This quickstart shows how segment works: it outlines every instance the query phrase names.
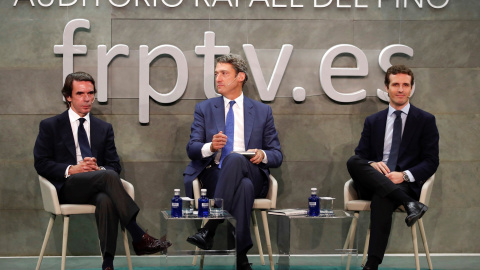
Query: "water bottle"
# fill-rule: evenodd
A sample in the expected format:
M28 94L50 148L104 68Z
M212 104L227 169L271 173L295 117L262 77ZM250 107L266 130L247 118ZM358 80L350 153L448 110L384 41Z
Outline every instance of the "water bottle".
M201 196L198 200L198 217L208 217L209 215L209 200L206 196L207 190L205 189L201 189Z
M311 216L319 216L320 212L320 203L319 198L317 195L317 188L311 188L311 195L308 199L309 206L308 211L308 215Z
M180 189L174 189L174 196L171 201L171 216L174 217L182 217L182 200L180 197Z

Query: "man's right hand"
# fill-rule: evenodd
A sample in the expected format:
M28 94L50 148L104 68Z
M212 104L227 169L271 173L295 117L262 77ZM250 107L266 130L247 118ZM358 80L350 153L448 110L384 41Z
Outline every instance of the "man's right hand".
M214 135L212 141L210 148L211 152L215 152L223 148L226 144L227 140L227 136L221 131L220 132Z
M378 162L374 162L370 163L371 166L378 171L385 175L391 172L390 171L390 170L386 164L382 161Z

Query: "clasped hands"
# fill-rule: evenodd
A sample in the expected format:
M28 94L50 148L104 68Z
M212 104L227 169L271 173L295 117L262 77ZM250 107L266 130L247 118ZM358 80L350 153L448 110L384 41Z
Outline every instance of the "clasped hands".
M69 175L71 175L79 173L94 171L100 170L100 168L97 164L97 161L95 157L85 157L84 160L80 161L77 165L72 165L69 169Z
M212 139L212 142L210 146L210 150L211 152L215 152L223 148L226 144L227 140L227 136L221 131L220 132L214 135ZM259 164L265 158L264 153L264 152L259 149L248 149L248 151L252 151L256 153L255 154L250 160L253 164Z
M387 165L382 161L378 161L380 162L374 162L370 163L371 166L378 171L383 174L388 178L395 184L399 184L403 182L404 181L403 176L403 174L404 173L395 171L391 172Z

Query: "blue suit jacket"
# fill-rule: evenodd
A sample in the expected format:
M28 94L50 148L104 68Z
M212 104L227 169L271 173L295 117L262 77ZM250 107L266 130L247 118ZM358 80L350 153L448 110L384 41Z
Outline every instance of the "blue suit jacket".
M202 157L201 149L205 143L211 142L214 135L221 131L225 131L225 110L223 96L202 101L195 106L194 119L191 129L190 139L187 145L187 153L191 161L184 172L184 179L186 195L192 198L192 182L212 161L216 155L205 158ZM268 178L270 173L268 168L272 168L279 167L284 159L281 150L277 132L275 128L271 107L267 105L244 96L244 137L246 149L260 149L264 150L267 156L268 160L267 164L260 163L259 166Z
M428 178L434 174L438 167L439 163L439 134L436 124L435 117L431 114L411 105L406 121L402 137L397 164L396 171L402 171L409 170L415 178L415 182L410 183L410 188L419 196L423 185ZM388 110L386 109L367 117L365 121L363 130L359 144L355 150L356 155L370 161L381 161L383 157L384 140Z
M34 165L38 174L44 177L54 184L58 191L61 188L66 180L64 176L66 168L70 165L77 165L75 144L72 130L67 110L63 113L47 119L40 122L39 129L39 133L34 148ZM90 113L90 141L92 154L97 160L98 166L102 166L120 173L121 169L114 141L114 133L111 124L94 117Z

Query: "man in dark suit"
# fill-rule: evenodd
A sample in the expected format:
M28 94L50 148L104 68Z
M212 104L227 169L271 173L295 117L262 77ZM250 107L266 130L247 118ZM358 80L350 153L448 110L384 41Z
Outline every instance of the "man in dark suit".
M398 206L403 205L408 213L405 221L408 226L412 226L429 208L418 201L422 187L426 180L435 173L439 164L439 135L434 116L410 104L409 100L414 82L413 72L408 68L402 65L389 67L385 76L385 86L390 100L388 109L381 111L366 118L363 130L359 144L355 150L355 154L346 164L361 199L371 200L371 234L367 262L364 269L378 269L378 265L382 262L390 234L393 212Z
M152 254L162 251L169 247L172 243L153 238L142 230L136 223L136 217L140 209L124 189L119 176L121 169L114 141L114 133L111 125L91 115L90 111L95 98L96 89L94 80L88 73L78 72L67 75L62 93L66 100L68 110L61 114L41 121L38 135L34 149L35 167L39 175L45 177L56 187L61 204L91 204L96 206L95 214L103 259L102 269L113 269L113 263L116 247L118 227L119 223L129 231L133 239L132 244L137 255Z
M203 101L196 105L190 139L187 145L187 153L191 161L184 173L184 180L187 196L192 197L192 182L197 176L203 187L207 189L207 197L224 198L224 208L236 218L237 260L237 269L251 269L246 254L253 244L250 234L250 216L255 198L265 197L269 187L269 168L280 167L283 158L270 106L250 99L243 95L242 88L248 78L246 62L237 55L230 54L216 58L215 81L218 92L223 96ZM198 233L188 238L187 241L203 249L211 249L214 235L219 222L211 219ZM254 157L247 157L231 151L244 151L246 150L254 152Z

